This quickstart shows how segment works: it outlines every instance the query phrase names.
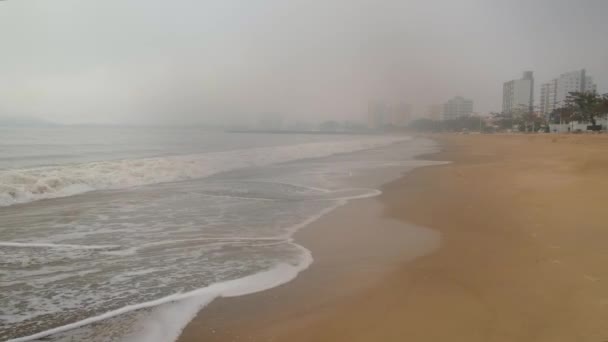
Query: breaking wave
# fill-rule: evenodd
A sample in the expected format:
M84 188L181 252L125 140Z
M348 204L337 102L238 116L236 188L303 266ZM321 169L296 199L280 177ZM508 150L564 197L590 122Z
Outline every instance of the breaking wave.
M199 154L152 158L105 161L77 164L20 169L0 170L0 207L44 199L70 196L96 190L119 189L137 186L202 178L221 172L249 167L269 165L301 159L316 158L374 148L409 139L408 137L385 137L365 137L354 140L331 142L318 142L284 146L255 148Z

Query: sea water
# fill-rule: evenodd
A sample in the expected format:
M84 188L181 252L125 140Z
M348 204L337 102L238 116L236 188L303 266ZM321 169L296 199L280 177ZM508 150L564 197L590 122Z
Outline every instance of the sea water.
M27 341L42 338L46 341L174 341L192 316L217 296L237 296L270 288L290 280L313 262L314 255L291 239L295 231L350 200L379 195L377 187L357 183L360 175L388 168L404 170L419 165L412 158L435 148L431 141L398 135L313 135L233 134L196 129L171 128L53 127L49 128L2 128L0 133L0 340Z

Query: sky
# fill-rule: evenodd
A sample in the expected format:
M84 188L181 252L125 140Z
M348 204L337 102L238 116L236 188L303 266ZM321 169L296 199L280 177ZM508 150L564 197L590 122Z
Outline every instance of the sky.
M608 92L607 0L539 0L535 1L449 0L154 0L0 0L0 116L36 117L61 123L136 124L181 124L250 122L266 115L279 115L290 121L363 120L370 101L412 104L416 115L423 115L429 105L442 103L456 95L474 99L476 112L483 113L501 110L503 82L521 77L523 70L534 70L537 101L540 85L564 72L585 68L598 85L598 92Z

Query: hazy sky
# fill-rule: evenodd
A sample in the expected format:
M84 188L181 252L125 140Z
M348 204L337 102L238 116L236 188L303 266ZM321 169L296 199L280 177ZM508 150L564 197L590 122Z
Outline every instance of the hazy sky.
M585 67L594 78L601 92L608 92L608 0L577 1L563 0L524 1L456 0L432 1L378 0L8 0L0 2L0 116L33 116L66 123L120 123L231 122L254 119L265 113L283 113L290 120L359 119L365 113L368 102L375 99L413 104L418 113L424 112L426 105L443 102L456 94L474 99L476 112L484 112L501 109L502 82L520 77L523 70L534 70L537 86L535 90L538 99L538 85L564 72Z

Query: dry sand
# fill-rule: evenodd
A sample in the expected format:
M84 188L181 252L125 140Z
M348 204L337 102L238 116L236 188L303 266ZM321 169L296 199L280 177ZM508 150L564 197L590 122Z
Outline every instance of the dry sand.
M180 341L595 341L608 341L608 137L575 135L444 135L435 137L444 146L444 151L431 157L440 160L452 160L453 164L418 169L387 185L379 198L351 202L298 234L297 240L311 250L316 262L295 280L283 286L254 295L216 300L186 328ZM429 255L413 258L430 250L438 241L431 231L410 225L431 228L441 234L441 246Z

